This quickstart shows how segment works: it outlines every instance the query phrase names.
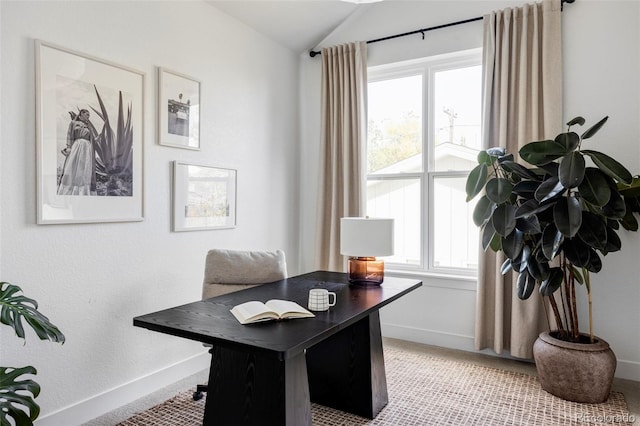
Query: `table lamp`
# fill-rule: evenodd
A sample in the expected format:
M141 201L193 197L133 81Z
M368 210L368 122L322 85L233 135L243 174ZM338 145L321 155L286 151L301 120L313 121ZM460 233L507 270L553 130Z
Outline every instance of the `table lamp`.
M341 219L340 238L340 253L349 257L348 262L348 279L351 284L377 286L384 281L384 261L376 259L377 256L386 256L393 255L394 229L393 219L381 218L346 217Z

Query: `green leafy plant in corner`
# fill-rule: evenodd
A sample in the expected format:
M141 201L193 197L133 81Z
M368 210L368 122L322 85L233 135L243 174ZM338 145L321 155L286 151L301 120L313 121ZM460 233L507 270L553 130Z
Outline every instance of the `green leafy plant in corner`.
M501 268L503 275L514 270L517 274L516 289L519 299L529 299L537 285L540 295L550 303L545 304L548 319L553 318L557 329L552 333L556 338L580 343L584 340L579 329L576 293L576 284L585 286L588 297L589 317L589 341L594 342L590 273L598 273L602 267L602 256L621 250L621 241L617 233L621 227L630 231L638 231L638 222L635 216L640 213L640 177L632 175L620 162L601 152L583 148L582 143L596 134L609 118L604 118L580 135L570 130L573 125L584 125L585 121L581 116L567 122L568 130L554 139L528 143L519 150L520 158L534 167L525 167L503 148L492 148L478 154L478 165L471 171L466 183L467 202L481 194L473 213L474 223L481 228L482 248L504 253L506 259Z
M20 367L0 367L0 426L11 425L9 419L13 419L14 424L22 426L32 425L34 420L38 417L40 410L39 405L34 401L40 392L40 386L34 380L22 377L28 375L36 375L37 371L33 366ZM41 340L49 340L63 344L65 340L65 336L48 318L38 311L38 305L36 301L23 295L20 287L6 282L0 282L0 322L11 327L19 338L25 339L25 331L23 321L30 326Z

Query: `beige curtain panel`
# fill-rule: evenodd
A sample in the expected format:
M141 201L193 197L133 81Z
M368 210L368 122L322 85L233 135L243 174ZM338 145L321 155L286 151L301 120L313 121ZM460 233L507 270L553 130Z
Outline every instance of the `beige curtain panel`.
M483 73L483 139L486 147L501 146L517 157L518 150L525 144L532 141L554 138L562 129L562 99L561 0L545 0L540 3L493 12L484 17ZM542 299L535 293L526 301L521 301L512 290L516 280L513 274L501 275L500 268L504 260L504 255L493 253L490 249L481 254L478 281L475 340L477 350L489 348L498 353L508 350L513 357L532 358L532 345L539 333L547 328Z
M363 191L364 168L363 150L366 134L366 93L367 83L366 42L355 42L322 49L322 115L320 183L320 203L318 207L317 246L317 265L321 270L344 271L344 258L340 255L339 226L341 217L361 216L363 212Z

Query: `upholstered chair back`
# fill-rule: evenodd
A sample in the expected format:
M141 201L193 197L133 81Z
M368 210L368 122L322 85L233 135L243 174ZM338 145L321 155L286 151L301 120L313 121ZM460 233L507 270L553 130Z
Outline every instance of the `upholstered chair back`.
M282 250L270 251L246 251L219 249L213 249L208 252L206 257L202 296L205 299L221 295L262 284L276 281L287 278L287 271L285 254Z

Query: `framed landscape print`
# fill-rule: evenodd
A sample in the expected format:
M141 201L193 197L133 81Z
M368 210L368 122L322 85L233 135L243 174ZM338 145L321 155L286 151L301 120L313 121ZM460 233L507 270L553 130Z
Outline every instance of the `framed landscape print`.
M172 213L173 225L173 232L233 228L236 224L236 180L237 170L173 161L173 209Z
M36 106L37 168L37 224L48 224L135 221L143 220L143 125L144 73L100 59L36 40Z
M200 82L182 74L159 67L158 72L158 126L159 144L169 146L195 150L200 150Z

